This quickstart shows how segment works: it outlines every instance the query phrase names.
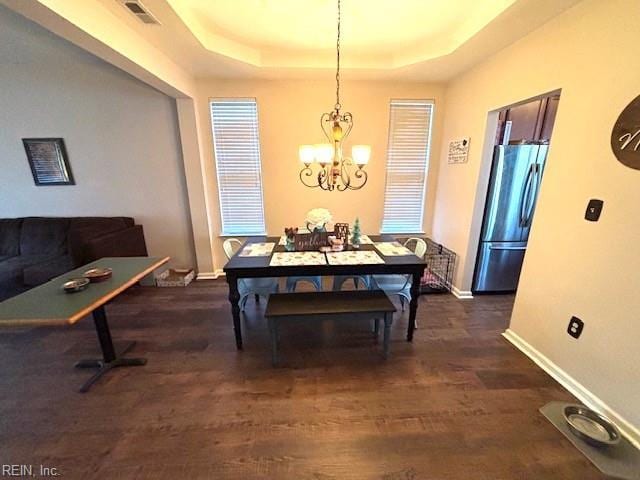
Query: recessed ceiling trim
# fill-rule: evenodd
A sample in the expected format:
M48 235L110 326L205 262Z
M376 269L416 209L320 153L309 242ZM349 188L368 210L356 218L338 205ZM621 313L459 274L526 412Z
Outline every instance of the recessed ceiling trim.
M205 49L252 66L270 68L332 68L331 42L335 34L335 0L280 0L273 2L261 0L165 0L182 22ZM481 31L519 0L455 0L395 0L393 9L386 8L387 0L368 0L364 2L354 0L343 4L351 13L346 18L353 19L344 25L345 68L391 70L449 55Z

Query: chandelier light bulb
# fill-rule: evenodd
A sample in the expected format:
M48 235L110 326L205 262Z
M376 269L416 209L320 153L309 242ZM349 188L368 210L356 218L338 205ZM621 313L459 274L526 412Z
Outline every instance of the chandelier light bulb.
M315 150L314 145L301 145L299 148L299 158L301 162L307 166L314 162L315 158Z
M329 164L333 161L334 149L331 144L316 144L314 147L315 158L318 163L322 166Z
M371 147L368 145L354 145L352 148L352 158L355 164L361 167L365 166L369 161L371 153Z

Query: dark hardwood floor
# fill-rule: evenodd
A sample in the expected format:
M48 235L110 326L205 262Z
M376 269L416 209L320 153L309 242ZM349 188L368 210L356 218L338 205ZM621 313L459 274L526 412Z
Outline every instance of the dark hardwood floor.
M281 368L271 368L267 328L252 298L245 317L245 350L237 353L234 343L225 281L211 281L177 289L133 288L107 309L114 340L138 340L134 354L148 357L148 366L116 370L96 384L87 395L76 391L90 372L73 369L76 359L98 355L98 345L90 318L73 327L0 330L0 463L56 467L65 479L367 479L396 480L423 479L597 479L603 477L537 410L549 400L571 400L572 396L499 335L507 326L512 306L511 296L488 296L462 302L449 295L422 296L420 300L419 325L413 344L404 340L407 316L398 314L393 328L390 360L383 362L366 324L282 325Z

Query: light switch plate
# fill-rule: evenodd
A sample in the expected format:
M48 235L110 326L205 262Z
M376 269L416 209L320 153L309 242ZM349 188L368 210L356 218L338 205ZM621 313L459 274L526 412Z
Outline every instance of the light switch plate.
M603 207L603 201L598 199L591 199L588 204L585 214L585 219L589 221L594 221L592 222L598 221Z

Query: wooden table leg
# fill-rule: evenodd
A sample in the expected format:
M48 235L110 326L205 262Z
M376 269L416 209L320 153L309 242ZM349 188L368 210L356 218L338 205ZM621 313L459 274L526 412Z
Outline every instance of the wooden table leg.
M420 294L420 283L422 275L422 272L414 272L413 275L411 289L410 288L411 299L409 309L409 320L407 334L407 341L411 342L413 338L414 331L416 327L416 317L418 302L418 298Z
M278 342L279 338L278 325L278 320L269 317L268 322L270 333L271 344L272 352L272 365L275 367L278 363Z
M242 337L240 315L240 309L239 304L240 296L238 288L238 279L236 276L227 274L226 279L229 286L229 293L228 298L231 305L231 311L233 319L233 325L235 336L236 346L238 350L242 350L243 347L242 342Z
M393 319L393 313L385 313L384 318L384 322L383 345L383 354L385 359L388 358L389 350L390 336L390 332Z

